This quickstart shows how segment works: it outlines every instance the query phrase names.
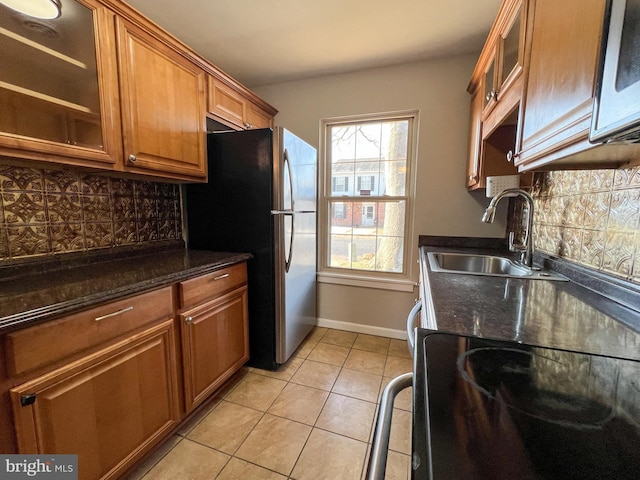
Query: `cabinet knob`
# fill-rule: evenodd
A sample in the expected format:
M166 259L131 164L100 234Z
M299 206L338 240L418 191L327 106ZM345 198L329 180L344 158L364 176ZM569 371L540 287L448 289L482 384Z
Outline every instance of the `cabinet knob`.
M469 180L472 181L476 181L478 178L478 176L476 175L469 175Z
M513 152L512 150L511 150L507 152L506 157L506 158L508 162L512 162L514 157Z
M137 160L136 156L132 154L130 156L129 154L128 161L131 163L135 163Z
M187 324L191 324L193 322L193 318L191 316L187 316L185 319L185 321Z

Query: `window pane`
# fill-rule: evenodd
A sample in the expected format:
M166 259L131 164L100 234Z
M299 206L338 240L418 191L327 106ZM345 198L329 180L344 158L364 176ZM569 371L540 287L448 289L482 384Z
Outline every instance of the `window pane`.
M332 140L330 156L331 160L330 168L332 195L369 196L406 196L406 181L408 137L409 120L377 122L346 126L330 126ZM348 188L336 189L336 178L348 176Z
M406 201L375 201L331 202L329 225L330 238L328 266L336 268L343 268L385 272L402 272L403 268L405 217Z
M333 203L332 206L332 218L336 219L337 220L342 220L346 219L346 205L343 203ZM336 224L339 222L335 222Z
M356 132L356 159L373 160L379 160L381 155L381 123L373 123L371 124L363 124L358 126Z
M332 165L332 175L331 179L332 189L332 195L336 195L340 196L347 195L352 195L355 182L355 164L350 160L346 161L341 161Z
M336 126L331 128L332 150L332 162L338 161L341 159L346 159L351 160L355 159L355 142L356 126Z
M408 134L409 124L408 120L385 122L382 129L383 137L382 142L384 146L384 152L387 153L386 158L390 160L404 160L406 164L408 145Z
M407 167L406 160L399 160L395 161L391 161L381 162L381 178L384 184L380 186L380 195L403 196L406 194L406 173Z
M356 165L356 172L357 182L356 189L354 193L355 196L377 196L381 193L378 189L379 181L381 177L380 172L380 162L358 162Z

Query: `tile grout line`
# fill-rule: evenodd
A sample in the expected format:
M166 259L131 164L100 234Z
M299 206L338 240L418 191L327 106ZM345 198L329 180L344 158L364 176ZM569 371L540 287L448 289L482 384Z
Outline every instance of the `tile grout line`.
M391 343L386 347L385 362L377 389L377 393L375 402L333 391L341 374L346 370L363 373L369 373L345 367L347 360L353 350L374 353L379 352L354 348L357 338L353 341L331 385L328 390L294 382L292 380L301 367L307 360L327 365L335 365L307 358L320 342L329 345L344 346L321 341L331 329L327 329L313 345L305 357L291 357L300 359L300 364L288 375L286 380L281 377L266 375L250 367L243 367L244 371L237 380L230 379L229 390L212 400L213 407L205 413L184 433L175 433L180 439L174 444L139 478L143 478L178 445L185 439L227 456L227 459L215 478L218 478L234 458L290 479L295 479L292 475L301 458L315 429L363 444L366 448L365 454L360 466L358 479L362 479L365 471L380 403L381 393L385 379L385 371L389 357L404 358L389 354ZM267 414L274 417L283 419L311 428L291 469L286 476L272 469L241 458L236 456L237 452ZM220 407L224 402L238 405L260 413L259 419L242 439L238 447L230 454L188 437L192 432L205 418ZM330 399L332 394L375 405L374 415L369 426L367 440L364 441L339 433L318 426L318 422ZM324 392L327 394L312 425L268 412L289 385L296 385ZM270 403L263 410L237 403L227 399L247 378L250 373L283 381L284 385ZM403 452L396 452L406 457L411 457Z

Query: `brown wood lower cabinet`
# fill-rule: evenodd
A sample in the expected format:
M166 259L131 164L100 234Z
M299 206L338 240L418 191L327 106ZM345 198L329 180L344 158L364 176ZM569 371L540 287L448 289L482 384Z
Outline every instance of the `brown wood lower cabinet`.
M184 312L180 315L182 342L182 359L185 395L185 408L188 413L204 400L247 361L249 357L248 342L248 320L247 289L246 285Z
M168 319L131 337L10 390L20 453L73 453L79 455L79 479L102 479L115 478L177 425L180 418L174 342L174 319Z
M78 454L80 480L116 479L127 472L163 439L177 429L181 421L248 361L248 316L246 263L240 262L193 278L118 300L0 336L0 453Z

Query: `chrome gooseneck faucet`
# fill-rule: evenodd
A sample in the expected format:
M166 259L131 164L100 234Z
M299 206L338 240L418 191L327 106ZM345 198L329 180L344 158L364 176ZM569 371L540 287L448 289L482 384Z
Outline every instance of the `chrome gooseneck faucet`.
M524 240L522 244L518 244L514 242L514 232L509 232L509 247L511 251L516 251L521 252L521 256L520 263L530 268L532 267L533 253L533 211L534 207L531 195L522 189L513 188L504 190L492 198L481 220L486 223L493 223L495 216L496 207L500 200L505 197L520 196L524 198L528 204L527 223L527 227Z

